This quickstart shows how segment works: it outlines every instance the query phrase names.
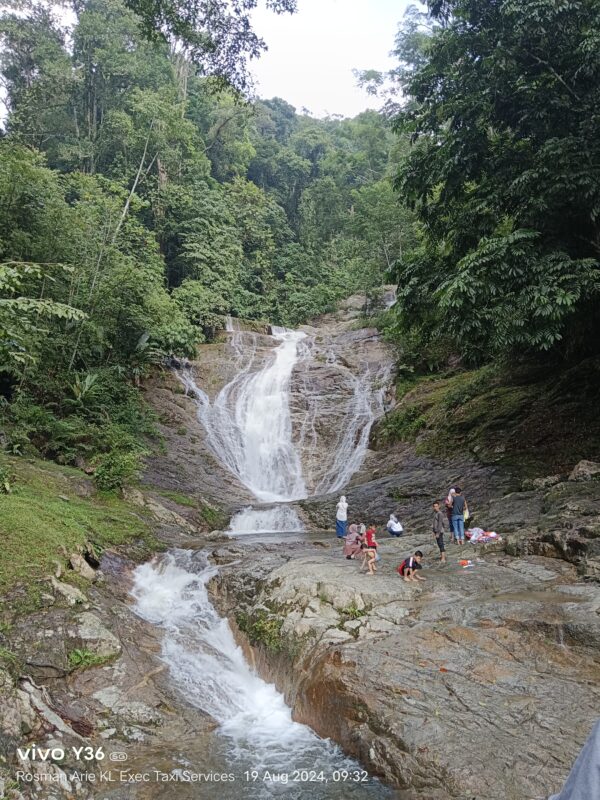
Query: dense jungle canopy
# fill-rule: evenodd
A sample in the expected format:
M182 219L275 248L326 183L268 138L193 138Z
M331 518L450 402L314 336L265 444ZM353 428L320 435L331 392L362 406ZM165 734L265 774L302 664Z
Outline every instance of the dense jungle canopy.
M15 452L35 451L71 464L83 459L116 459L118 470L134 471L143 447L140 436L153 428L137 389L142 378L168 355L191 356L221 328L225 314L293 326L334 307L337 300L359 290L368 298L386 281L398 283L398 304L378 321L401 349L400 359L417 369L441 367L453 356L470 363L548 355L555 363L597 353L600 237L600 4L592 0L431 0L427 15L411 7L399 27L395 52L398 66L386 75L369 71L358 78L387 99L380 111L366 111L353 119L310 117L280 99L250 99L246 57L259 55L264 44L252 31L248 16L256 1L152 5L142 0L79 0L68 7L74 23L67 25L63 8L34 3L4 8L0 22L0 72L7 110L0 142L0 383L5 447ZM294 12L293 0L270 2L273 12Z

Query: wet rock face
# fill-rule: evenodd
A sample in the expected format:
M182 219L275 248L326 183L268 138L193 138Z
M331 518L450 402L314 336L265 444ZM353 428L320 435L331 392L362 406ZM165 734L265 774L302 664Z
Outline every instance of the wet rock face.
M580 576L587 579L600 580L600 481L573 481L569 480L557 483L538 493L524 492L522 501L518 501L524 521L523 526L509 533L506 538L506 551L513 555L534 554L563 559L575 565ZM501 500L491 504L490 510L493 518L502 521Z
M389 396L385 393L390 383L393 366L393 355L374 328L360 328L359 311L350 304L350 308L320 318L314 327L304 326L307 335L305 356L299 360L292 377L291 404L295 441L300 451L307 486L310 494L327 491L333 487L345 468L357 455L356 450L366 453L371 423L382 415ZM360 468L362 457L355 464Z
M339 545L323 548L307 542L255 552L253 560L239 555L244 545L236 543L236 559L223 566L212 587L217 603L250 632L239 636L253 638L252 615L267 613L280 620L279 641L254 639L254 658L264 676L275 681L293 707L295 718L336 741L395 786L422 800L472 797L499 800L543 797L557 791L596 718L600 700L600 668L596 657L600 643L600 585L578 583L575 568L561 560L536 556L513 558L504 554L488 554L468 570L458 565L459 548L449 547L449 566L439 566L429 537L382 542L378 575L371 577L359 574L357 562L344 559ZM402 581L394 570L400 560L418 546L426 553L425 583L413 584ZM465 552L474 561L475 547ZM229 561L222 547L221 561Z
M238 508L251 502L253 498L246 488L218 461L206 443L206 432L197 418L197 407L193 398L188 396L174 373L165 372L149 382L146 388L146 398L158 415L160 432L164 439L165 448L149 459L144 475L144 481L151 485L199 499L204 499L229 513ZM198 377L198 382L213 395L234 375L235 362L226 343L211 345L202 347L202 362L193 363L191 368ZM188 521L195 527L200 527L202 521L192 518Z

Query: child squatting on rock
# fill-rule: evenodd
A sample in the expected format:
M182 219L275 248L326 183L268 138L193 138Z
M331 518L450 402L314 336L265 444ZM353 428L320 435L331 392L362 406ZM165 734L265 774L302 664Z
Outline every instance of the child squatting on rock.
M407 581L415 582L427 580L424 577L417 574L418 570L422 569L421 562L422 562L423 554L420 550L416 550L414 555L404 560L397 569L398 573Z

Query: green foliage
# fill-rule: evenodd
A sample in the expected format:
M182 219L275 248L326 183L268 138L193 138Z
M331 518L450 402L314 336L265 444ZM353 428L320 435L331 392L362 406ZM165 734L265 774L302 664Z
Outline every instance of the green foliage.
M159 492L162 496L167 498L180 505L192 508L196 508L198 505L198 501L194 498L176 491L160 489Z
M119 449L115 449L100 457L94 473L94 478L96 485L100 490L109 492L121 489L137 477L142 467L141 454L137 452L127 452Z
M377 438L381 441L387 443L392 443L398 441L413 441L421 430L427 426L427 420L423 414L422 409L417 406L412 406L406 407L400 406L399 408L386 415L377 430Z
M447 334L467 360L478 363L495 355L551 351L562 357L594 351L598 343L600 276L599 241L600 177L600 146L597 134L597 110L600 99L599 5L593 0L557 3L553 0L490 3L485 0L437 0L429 4L433 27L417 29L425 37L417 48L400 49L399 83L408 101L395 126L413 141L411 152L399 170L397 186L420 220L419 240L413 252L394 268L399 285L397 309L407 329L415 326L426 343ZM416 31L410 19L403 32Z
M223 315L227 312L228 308L226 301L211 288L203 285L200 281L187 279L173 291L173 297L190 322L202 329L203 337L210 339L214 337L216 330L223 328Z
M182 41L195 62L200 65L205 73L214 75L240 90L247 89L251 83L246 64L247 58L257 58L266 46L262 39L255 34L252 28L250 13L256 6L256 0L238 0L233 4L222 0L127 0L127 6L139 16L145 34L152 40L165 38ZM277 13L296 11L296 0L267 0L267 7Z
M240 630L247 635L251 644L256 646L259 645L274 653L280 652L283 648L284 643L281 633L281 628L283 624L283 618L271 614L265 610L259 610L250 615L242 613L237 614L236 621Z
M20 375L24 368L34 361L41 348L43 338L49 331L41 324L43 319L79 322L84 318L84 313L66 304L45 299L22 296L21 291L27 291L26 286L41 291L46 280L53 280L49 266L30 263L9 262L0 264L0 372L7 372L14 375Z
M14 676L18 675L22 666L17 655L5 647L0 645L0 663Z
M0 464L0 494L10 494L12 490L14 478L9 468Z
M460 380L462 376L457 376L453 386L445 393L443 400L444 407L448 410L456 409L464 405L482 393L492 384L497 373L494 367L487 366L477 371L473 374L467 372L464 376L464 380Z
M88 463L113 450L141 451L145 447L139 437L156 437L154 419L135 388L124 381L120 369L99 369L92 382L88 375L76 375L70 387L60 373L42 387L35 387L35 393L23 390L11 404L0 407L0 419L6 432L8 449L22 454L33 453L67 464Z
M41 454L65 464L98 463L98 485L115 488L135 475L144 437L153 434L138 391L141 382L170 354L195 357L197 345L213 339L228 315L294 326L335 307L337 300L359 290L369 299L414 238L413 215L395 201L390 180L398 157L390 125L382 115L368 111L353 120L315 120L279 99L246 103L236 90L245 82L245 68L238 57L263 47L246 24L254 0L233 4L199 0L185 7L149 6L145 0L85 0L77 5L73 26L66 36L61 19L39 5L0 12L0 70L9 111L0 142L0 393L10 404L0 410L9 450ZM158 38L150 41L140 33L140 22L148 34L159 15L161 33L171 30L188 39L189 49L174 51ZM292 10L294 0L271 0L275 10ZM189 55L203 55L201 75ZM230 86L207 75L229 76Z
M206 526L212 530L223 529L227 526L228 518L222 511L207 503L201 503L199 509L200 515Z
M84 648L85 649L75 649L69 652L68 657L68 663L72 670L77 669L83 669L104 664L111 660L111 656L100 656Z
M358 608L354 601L348 606L340 609L340 614L347 619L351 619L353 620L358 619L366 613L364 609L362 610Z

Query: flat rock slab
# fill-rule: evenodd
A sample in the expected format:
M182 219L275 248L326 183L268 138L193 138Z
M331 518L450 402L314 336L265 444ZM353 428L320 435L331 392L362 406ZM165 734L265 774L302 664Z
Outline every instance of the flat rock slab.
M361 575L358 562L344 559L339 545L315 553L310 543L295 543L263 551L254 544L252 558L239 557L243 543L236 542L238 561L224 565L212 588L217 603L229 614L260 608L284 619L282 653L274 660L258 645L255 652L263 674L276 682L294 708L295 717L338 742L384 778L416 798L470 798L500 800L544 797L560 788L600 709L600 584L578 582L575 567L562 561L536 556L513 558L501 553L478 558L474 548L448 546L448 565L442 566L428 536L382 541L376 576ZM424 583L413 584L403 581L396 572L396 565L418 546L425 551ZM474 566L465 570L458 561L469 557Z

